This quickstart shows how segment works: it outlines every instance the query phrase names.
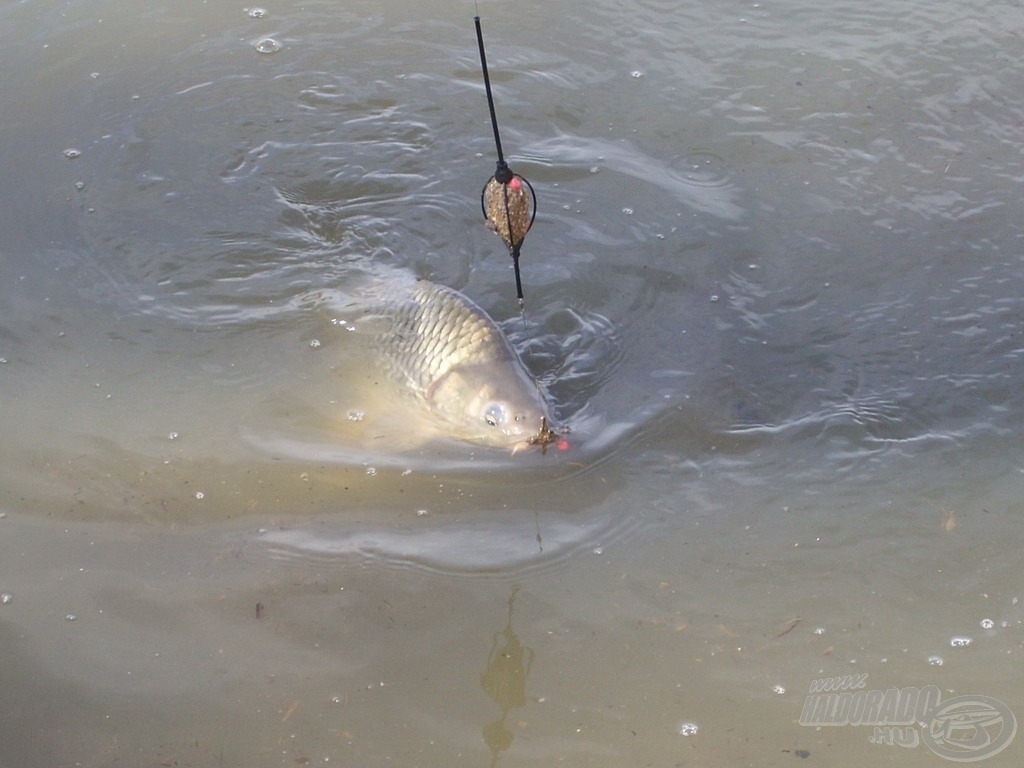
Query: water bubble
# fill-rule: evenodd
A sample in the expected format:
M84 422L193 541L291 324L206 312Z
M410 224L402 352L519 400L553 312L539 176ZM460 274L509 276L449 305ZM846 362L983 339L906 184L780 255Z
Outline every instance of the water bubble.
M7 592L3 592L5 593L0 593L0 605L9 604L13 599L13 594Z
M67 149L63 150L63 154L66 158L73 159L79 158L81 155L81 151L72 147Z
M282 44L272 38L262 38L254 43L253 46L257 52L264 54L272 54L277 52L282 49Z
M205 498L205 493L201 491L197 491L194 496L196 500L201 500Z
M429 511L426 509L420 509L416 511L417 516L423 517L429 515Z
M714 303L719 301L720 299L719 295L714 294L710 296L710 301Z
M813 634L817 635L821 635L825 634L826 630L824 627L817 627L813 632Z
M266 9L258 7L252 7L254 8L245 9L248 16L258 19L267 17L267 13Z
M968 647L973 643L973 639L966 636L955 636L950 639L950 646L953 648L964 648Z
M776 684L772 689L773 693L778 695L782 695L786 693L786 688L780 684Z
M983 629L992 629L995 627L995 623L992 619L986 618L981 620L980 625Z
M644 73L641 71L637 70L630 73L632 78L637 79L642 78Z
M90 78L93 79L98 79L101 73L97 72L91 72L90 74Z
M634 212L632 208L626 207L625 206L622 210L623 214L628 215L633 215Z
M77 619L77 615L73 613L68 613L65 617L66 621L76 621Z
M680 724L678 731L681 736L692 736L697 734L699 730L699 726L697 723L688 721Z
M330 701L335 704L342 704L343 700L342 696L335 694L330 697Z
M309 347L312 349L316 349L320 347L321 346L321 342L317 339L312 339L309 343Z
M347 412L347 419L351 421L360 421L364 419L366 415L361 411L356 409L352 409Z
M81 191L85 189L86 186L84 181L78 181L76 182L75 182L74 186L77 191Z
M589 172L592 174L596 174L600 172L600 170L601 170L599 166L593 166L589 168Z
M377 472L376 468L371 466L366 468L366 475L371 476L375 476Z
M941 667L944 663L943 658L938 655L934 654L928 657L927 662L930 666Z
M591 552L595 555L602 555L604 551L602 547L595 547Z
M168 433L168 439L173 441L179 439L180 435L177 431L172 431Z

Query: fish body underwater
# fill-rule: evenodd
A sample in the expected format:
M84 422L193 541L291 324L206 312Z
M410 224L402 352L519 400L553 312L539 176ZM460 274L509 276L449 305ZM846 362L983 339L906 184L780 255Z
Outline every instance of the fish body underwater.
M559 439L549 402L520 359L503 332L481 308L456 290L420 279L388 298L388 309L380 314L385 324L374 348L397 385L422 403L443 428L444 433L473 443L518 449L533 445L545 448Z

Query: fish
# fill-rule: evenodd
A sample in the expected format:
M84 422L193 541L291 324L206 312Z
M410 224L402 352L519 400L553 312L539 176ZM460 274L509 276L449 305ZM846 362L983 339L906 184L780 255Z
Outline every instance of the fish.
M423 405L448 434L463 440L482 445L513 448L513 453L533 445L545 449L562 438L549 401L497 324L475 303L457 290L425 280L417 280L396 298L390 297L388 310L382 313L385 323L375 347L384 367L398 386Z

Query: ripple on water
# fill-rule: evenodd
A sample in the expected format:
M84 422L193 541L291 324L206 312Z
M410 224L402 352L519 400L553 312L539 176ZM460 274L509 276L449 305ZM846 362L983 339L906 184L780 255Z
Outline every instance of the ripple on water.
M622 362L625 352L616 327L609 318L592 311L563 307L542 318L541 327L526 327L518 317L501 324L503 329L529 366L539 374L542 383L548 390L562 418L571 420L576 414L580 413L597 392L612 378Z
M324 564L348 565L354 563L376 562L392 568L405 568L471 576L488 576L537 571L554 566L579 552L602 553L638 525L638 519L631 515L609 514L588 517L550 513L528 513L516 510L496 515L481 513L479 519L443 521L418 510L409 524L400 526L362 525L347 526L343 523L327 523L260 531L257 540L267 547L271 557L282 560L309 560Z
M726 164L709 152L667 162L646 154L642 149L627 141L582 140L566 133L553 138L537 141L520 152L529 160L541 166L557 167L559 175L575 169L579 178L603 171L632 178L653 186L690 209L709 214L726 221L742 221L747 211L739 203L739 190L725 172Z

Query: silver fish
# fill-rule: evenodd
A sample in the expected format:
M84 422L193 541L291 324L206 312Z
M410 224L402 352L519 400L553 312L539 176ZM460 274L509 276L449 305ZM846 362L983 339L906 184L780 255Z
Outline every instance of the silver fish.
M416 282L399 302L387 312L388 325L377 348L386 366L398 383L418 399L459 438L488 445L511 447L515 450L537 444L543 449L558 439L549 403L498 326L473 302L453 289L422 280Z

